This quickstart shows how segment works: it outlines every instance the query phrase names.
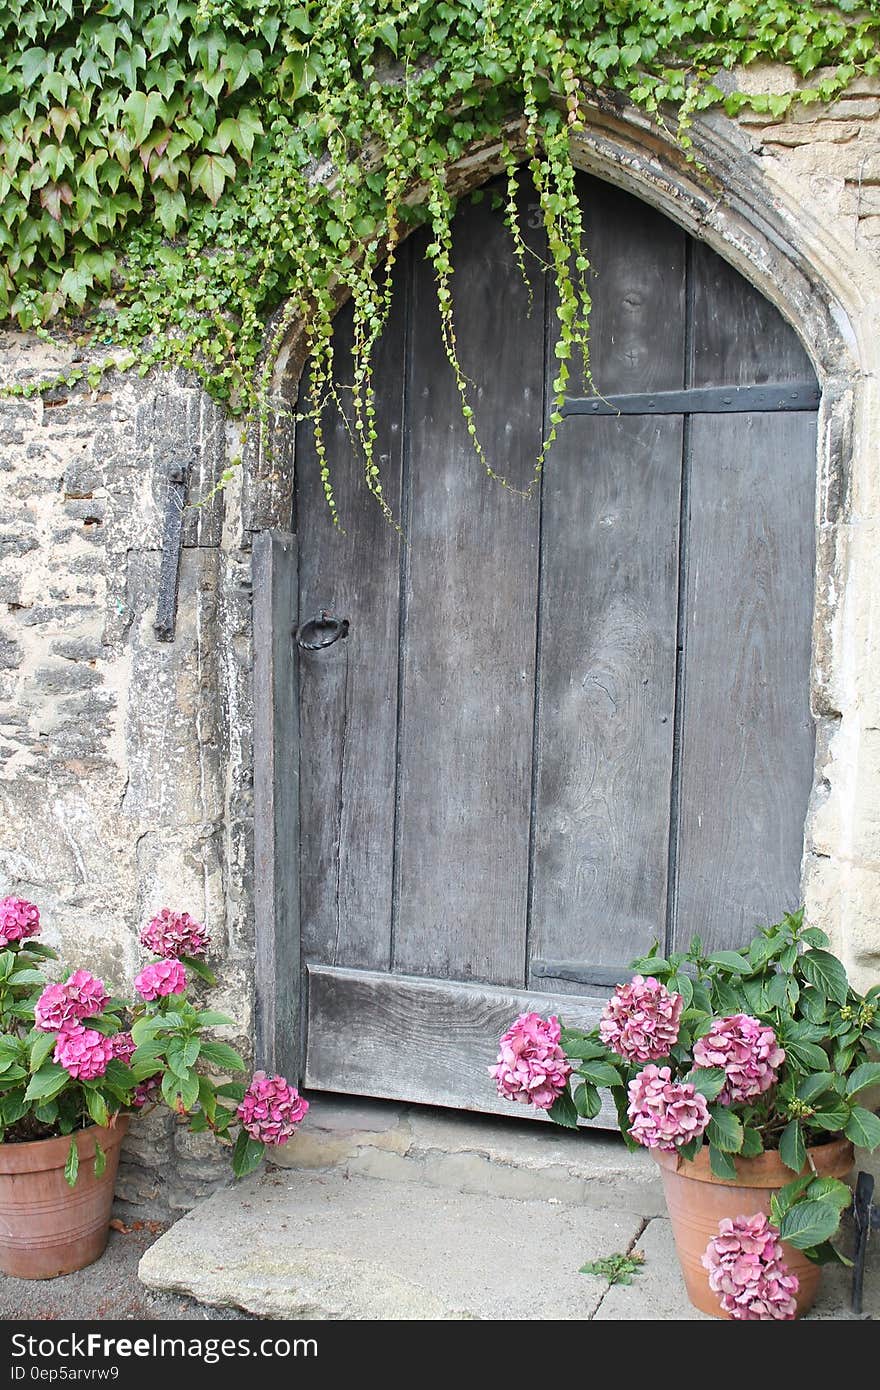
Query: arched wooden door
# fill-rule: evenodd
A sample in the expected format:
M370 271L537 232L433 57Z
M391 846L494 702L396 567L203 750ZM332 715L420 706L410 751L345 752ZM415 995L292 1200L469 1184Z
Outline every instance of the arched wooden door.
M301 919L308 1086L493 1111L500 1108L486 1074L499 1033L526 1004L589 1024L629 959L659 939L672 949L699 933L709 948L732 947L798 901L803 826L812 773L813 731L808 705L812 588L816 380L802 348L781 315L719 257L632 196L584 175L580 188L593 267L592 367L605 397L686 390L686 397L619 402L630 413L568 416L534 497L525 501L488 479L472 453L441 344L431 270L418 235L402 249L393 319L378 351L379 430L386 494L407 535L404 544L367 495L342 422L327 411L329 449L344 534L334 529L322 496L309 428L299 427L296 453L301 619L325 609L351 622L348 637L318 651L300 650ZM507 231L488 197L462 208L455 222L455 313L462 363L477 385L476 413L489 455L501 473L527 482L541 440L553 367L554 301L532 257L530 294L519 278ZM791 388L742 402L698 389L780 383ZM531 250L545 250L537 207L523 207ZM344 310L335 329L338 360L344 364L351 322Z

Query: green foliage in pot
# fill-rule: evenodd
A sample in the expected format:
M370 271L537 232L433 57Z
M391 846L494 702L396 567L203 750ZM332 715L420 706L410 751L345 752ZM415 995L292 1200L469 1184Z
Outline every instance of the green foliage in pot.
M839 1258L830 1243L851 1195L845 1184L811 1171L810 1149L842 1136L871 1151L880 1144L880 1117L863 1102L871 1088L880 1084L880 985L858 995L821 929L804 925L802 909L764 930L741 950L707 951L696 936L687 951L661 955L658 947L632 963L636 976L616 989L595 1029L587 1033L532 1014L522 1015L503 1037L498 1062L490 1071L504 1098L540 1106L558 1123L570 1127L599 1115L604 1089L615 1105L623 1138L629 1146L677 1152L691 1160L706 1143L713 1175L735 1181L738 1162L774 1149L795 1176L773 1199L772 1215L783 1239L817 1261Z

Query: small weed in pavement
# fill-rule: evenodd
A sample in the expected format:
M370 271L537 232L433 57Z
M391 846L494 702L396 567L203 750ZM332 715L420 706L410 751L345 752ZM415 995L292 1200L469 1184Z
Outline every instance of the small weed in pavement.
M609 1286L616 1284L630 1285L634 1274L640 1273L645 1259L644 1254L636 1249L629 1253L616 1253L585 1264L579 1272L605 1278Z

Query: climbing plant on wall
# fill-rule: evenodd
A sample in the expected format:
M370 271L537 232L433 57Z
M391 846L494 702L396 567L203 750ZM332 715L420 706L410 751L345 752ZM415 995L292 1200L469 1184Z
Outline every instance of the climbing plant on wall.
M334 383L331 319L341 297L354 300L355 371L350 410L370 489L385 507L374 447L371 354L389 312L395 247L409 224L427 220L444 338L476 450L485 461L455 346L450 223L454 209L444 172L475 140L501 136L512 252L522 264L524 250L516 222L516 188L523 151L540 200L558 295L557 371L549 444L576 354L587 364L588 270L568 141L592 90L614 93L671 123L685 146L692 113L721 102L732 115L744 104L780 117L792 102L830 101L858 75L880 71L880 0L813 5L790 0L322 0L10 0L0 7L0 313L27 328L74 316L97 345L131 350L127 360L143 372L158 363L178 363L197 372L211 395L234 413L260 418L273 354L291 321L303 322L312 359L312 405L326 494L332 507L332 482L323 451L320 416ZM760 60L782 61L807 80L795 94L751 95L728 90L719 73ZM266 353L266 320L284 304ZM518 122L517 148L502 141Z

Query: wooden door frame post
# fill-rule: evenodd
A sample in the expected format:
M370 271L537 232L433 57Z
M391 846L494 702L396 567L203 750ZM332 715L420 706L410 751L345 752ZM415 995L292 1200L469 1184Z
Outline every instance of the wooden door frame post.
M254 535L252 557L253 601L254 882L255 942L255 1048L257 1065L268 1072L282 1072L294 1085L301 1079L301 1001L299 867L299 739L298 688L295 637L298 615L297 539L291 534L267 529Z

